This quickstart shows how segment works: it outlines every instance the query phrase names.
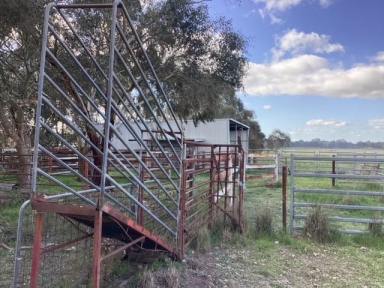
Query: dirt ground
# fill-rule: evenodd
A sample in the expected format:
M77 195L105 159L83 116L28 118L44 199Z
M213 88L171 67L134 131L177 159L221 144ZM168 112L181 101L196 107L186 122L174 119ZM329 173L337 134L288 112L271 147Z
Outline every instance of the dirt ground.
M364 247L335 247L307 244L288 246L275 241L265 240L259 240L253 245L245 245L246 247L236 247L230 248L216 247L210 252L203 254L189 256L186 261L186 267L182 274L181 287L309 287L384 287L384 252ZM375 256L377 261L374 266L368 259Z

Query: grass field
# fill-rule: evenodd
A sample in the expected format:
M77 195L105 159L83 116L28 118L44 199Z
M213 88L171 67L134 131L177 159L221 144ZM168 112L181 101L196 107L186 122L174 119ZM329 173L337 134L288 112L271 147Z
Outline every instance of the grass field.
M269 181L258 177L250 177L246 184L245 210L248 230L242 235L220 225L203 237L203 242L193 254L191 249L185 263L175 263L162 258L151 264L121 262L112 268L111 287L135 287L144 281L148 285L144 287L384 287L384 236L364 235L349 236L338 234L331 243L321 244L308 240L299 234L294 237L282 231L281 216L281 184L270 185ZM20 203L14 202L0 209L1 241L12 248L14 244L18 210ZM384 200L379 197L308 195L301 195L298 200L306 202L357 204L384 206ZM269 209L273 218L272 224L273 232L268 235L255 233L255 220L258 213ZM383 185L379 183L354 183L338 180L334 189L348 189L374 191L382 191ZM296 184L301 187L307 187L327 189L331 187L331 179L320 179L315 181L310 178L297 179ZM6 267L11 268L12 251L0 248L0 264L3 272ZM347 215L353 217L374 217L364 211L341 211L341 215ZM170 282L178 285L169 286ZM247 176L253 176L250 171Z
M142 269L133 275L128 271L134 269L129 266L119 266L117 276L117 283L123 283L122 287L139 287L140 283L151 283L148 287L327 287L384 287L384 236L364 235L349 236L340 234L332 239L330 243L320 244L309 240L299 234L293 237L282 231L281 187L279 183L271 187L269 180L256 177L250 172L246 187L246 197L245 204L247 224L247 232L241 235L224 227L220 224L207 234L200 235L200 243L194 250L190 250L185 263L180 265L166 260L159 260L153 265L146 266L144 274ZM272 225L273 231L268 235L255 233L255 224L256 215L266 209L271 211L273 218ZM328 188L329 181L322 180L318 183L307 183L308 180L303 180L302 185L310 184L322 188ZM173 286L165 280L171 272ZM360 187L368 190L373 187L369 185ZM339 181L337 189L345 189ZM314 197L306 200L315 201L319 200ZM374 184L373 191L377 188Z

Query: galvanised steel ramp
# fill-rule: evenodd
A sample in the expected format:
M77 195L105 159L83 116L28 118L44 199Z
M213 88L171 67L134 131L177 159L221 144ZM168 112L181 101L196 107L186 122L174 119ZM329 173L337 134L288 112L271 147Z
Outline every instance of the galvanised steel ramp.
M133 249L144 252L153 251L166 253L173 257L182 258L186 247L207 220L220 213L233 224L243 227L242 212L244 169L244 155L240 144L236 145L198 147L194 144L187 149L179 121L151 63L128 10L120 0L112 3L92 4L49 4L45 12L35 129L31 200L23 204L20 211L15 257L13 287L92 287L108 286L108 276L113 274L114 258Z

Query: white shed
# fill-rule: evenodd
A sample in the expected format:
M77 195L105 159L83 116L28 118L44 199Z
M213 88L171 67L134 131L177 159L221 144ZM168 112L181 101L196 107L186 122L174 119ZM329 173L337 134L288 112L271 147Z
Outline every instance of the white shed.
M238 144L238 137L240 137L242 144L243 148L247 153L249 142L249 127L246 125L240 122L230 118L226 118L224 119L215 119L214 121L206 122L199 122L196 127L191 119L189 120L183 125L184 129L184 135L187 140L199 141L199 142L211 144Z
M246 125L240 122L230 118L226 118L224 119L218 119L208 122L199 122L196 126L191 119L182 123L182 128L184 131L184 136L186 140L210 144L237 144L238 140L236 140L240 137L243 148L248 153L249 137L249 127ZM131 149L138 149L139 147L136 141L132 141L133 138L131 134L124 125L116 124L118 130L124 139L124 142L129 143ZM118 149L126 149L121 141L115 136L112 137L112 144ZM137 126L133 125L138 136L142 133ZM149 134L146 133L142 134L144 139L149 138ZM169 121L172 128L176 126L175 122ZM166 123L161 123L165 130L168 130Z

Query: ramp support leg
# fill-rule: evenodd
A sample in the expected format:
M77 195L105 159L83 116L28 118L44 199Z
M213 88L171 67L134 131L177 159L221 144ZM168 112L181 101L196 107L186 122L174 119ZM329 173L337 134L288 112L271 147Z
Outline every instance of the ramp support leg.
M102 234L102 212L101 210L97 210L95 215L94 230L93 251L93 261L92 278L93 276L92 283L92 287L97 288L101 287L100 286L101 270L101 256Z
M34 238L32 254L32 259L31 278L30 287L33 288L37 288L38 286L38 282L41 263L41 254L42 238L43 230L44 214L40 212L37 212L35 220L35 227Z

